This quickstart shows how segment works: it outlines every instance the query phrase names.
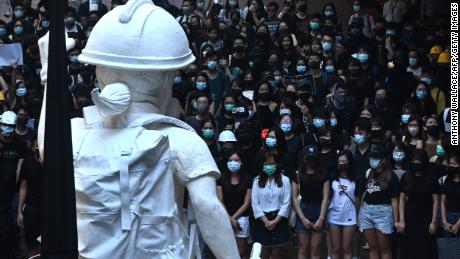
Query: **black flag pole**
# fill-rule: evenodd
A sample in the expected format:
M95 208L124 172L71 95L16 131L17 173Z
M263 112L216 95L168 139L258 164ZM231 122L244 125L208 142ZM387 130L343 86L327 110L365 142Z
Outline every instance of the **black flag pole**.
M44 147L44 167L45 171L44 180L41 258L61 259L73 259L78 257L78 246L76 226L76 214L72 148L70 119L69 92L67 85L66 54L64 24L64 14L67 4L67 0L49 0L49 4L51 13L49 37L48 66L46 101L46 113Z

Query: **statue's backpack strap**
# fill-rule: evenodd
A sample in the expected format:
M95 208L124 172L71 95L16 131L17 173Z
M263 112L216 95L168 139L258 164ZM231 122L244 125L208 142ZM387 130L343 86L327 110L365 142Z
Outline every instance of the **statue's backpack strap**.
M158 114L146 114L146 115L130 123L128 127L138 127L155 128L165 124L169 125L174 126L188 130L192 132L196 132L195 131L191 126L184 122L178 119L171 117Z

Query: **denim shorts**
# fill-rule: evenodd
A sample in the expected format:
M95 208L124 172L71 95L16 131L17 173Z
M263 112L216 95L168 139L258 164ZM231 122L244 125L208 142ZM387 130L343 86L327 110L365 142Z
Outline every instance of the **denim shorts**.
M388 235L393 233L393 213L391 205L371 205L364 203L360 210L359 217L359 228L361 232L367 229L371 229L373 228L378 230L384 234Z
M300 202L300 207L304 215L310 222L314 224L319 218L321 211L321 203L304 203ZM296 216L296 222L294 228L294 232L301 233L306 232L310 233L311 232L320 232L324 231L324 227L326 223L325 221L322 226L321 229L316 230L312 228L309 229L305 228L305 227L300 218L301 217Z

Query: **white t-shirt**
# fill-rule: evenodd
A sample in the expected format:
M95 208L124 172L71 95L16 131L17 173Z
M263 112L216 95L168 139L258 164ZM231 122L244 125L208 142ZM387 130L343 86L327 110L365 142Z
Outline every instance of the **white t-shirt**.
M354 203L355 203L355 192L356 186L355 182L349 180L344 178L340 178L332 182L331 187L333 194L330 205L328 209L328 222L333 224L340 225L356 225L356 211Z

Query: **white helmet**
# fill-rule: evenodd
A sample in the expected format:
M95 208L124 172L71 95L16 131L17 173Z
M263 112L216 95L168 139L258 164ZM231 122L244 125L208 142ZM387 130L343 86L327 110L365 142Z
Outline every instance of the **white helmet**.
M10 111L6 111L1 115L0 116L0 123L3 124L12 125L16 125L17 121L17 116L14 112Z
M156 70L170 71L182 68L193 62L195 59L189 47L189 43L185 33L177 21L168 13L160 7L154 5L151 0L130 0L127 4L118 6L102 17L93 29L86 45L81 54L78 58L81 63L87 63L95 65L125 70L145 71Z
M219 135L218 141L221 142L237 142L237 141L233 132L229 130L223 130Z

